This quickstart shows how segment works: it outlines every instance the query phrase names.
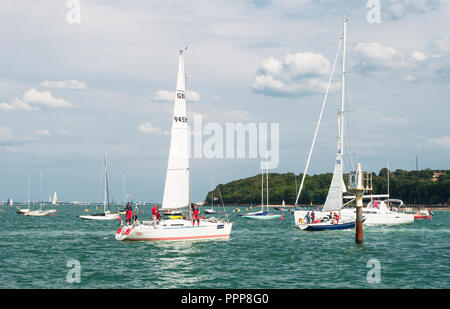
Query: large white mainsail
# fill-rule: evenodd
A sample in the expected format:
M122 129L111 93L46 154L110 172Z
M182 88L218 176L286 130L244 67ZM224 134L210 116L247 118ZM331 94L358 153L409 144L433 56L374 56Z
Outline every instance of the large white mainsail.
M185 90L185 76L184 67L183 50L180 50L178 73L172 123L171 139L167 171L163 198L162 209L175 208L179 208L188 206L190 202L189 163L189 130L187 120L186 95Z

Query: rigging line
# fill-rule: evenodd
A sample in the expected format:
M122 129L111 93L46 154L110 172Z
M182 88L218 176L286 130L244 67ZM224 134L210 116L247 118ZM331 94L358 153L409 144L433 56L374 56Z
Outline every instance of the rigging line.
M312 143L308 157L306 165L305 170L302 176L302 179L298 193L296 198L295 205L297 205L304 183L305 178L310 161L313 149L314 149L315 142L320 124L322 117L326 101L328 95L332 80L339 54L343 41L342 37L339 42L336 55L333 66L328 83L324 98L323 100L318 122L315 131Z
M362 89L363 101L367 102L366 109L367 111L367 107L375 107L372 96L369 95L368 87L366 78L362 75L358 80L361 85L360 89ZM374 128L378 128L382 127L378 117L367 117L367 113L363 113L361 117L365 119L364 123L368 123L370 124L375 122L375 125L369 125L369 131L371 138L364 140L377 140L377 136L375 133ZM377 162L378 166L382 166L380 159L381 156L375 143L372 142L370 147L373 154L375 152L375 158ZM353 66L350 61L350 65L353 72ZM359 108L359 112L361 112L361 108ZM351 49L350 52L351 54Z
M99 189L100 187L103 187L103 177L104 169L103 164L102 167L97 169L97 188L96 197L94 202L96 205L99 200L100 191ZM105 190L102 188L101 192L102 191ZM87 206L89 206L88 204Z
M349 129L351 128L350 123L351 123L350 118L350 113L348 113L350 110L350 106L353 98L352 97L351 93L349 93L349 88L347 82L346 86L347 106L349 107L347 110L347 117L346 117L344 122L345 126L345 133L347 136L346 140L345 138L346 148L348 148L348 156L350 160L350 169L351 171L354 165L353 162L353 152L351 140L352 140L352 131ZM348 160L344 160L344 165L345 163Z
M227 221L228 224L229 222L229 217L230 217L225 211L225 207L221 193L220 189L220 185L218 185L217 188L218 188L219 194L222 204L224 211L225 217Z

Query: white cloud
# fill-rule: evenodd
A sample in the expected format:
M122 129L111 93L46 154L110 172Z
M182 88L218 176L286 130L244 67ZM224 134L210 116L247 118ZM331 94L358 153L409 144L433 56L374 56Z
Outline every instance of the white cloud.
M443 137L435 138L431 138L431 142L436 145L443 148L450 148L450 137L446 136L441 136Z
M155 96L154 96L153 100L163 102L170 102L174 101L175 97L175 92L171 92L166 90L159 90L161 91L157 91ZM195 102L200 101L200 94L195 91L191 90L187 90L186 100L189 101Z
M431 12L440 10L441 6L440 0L383 0L381 5L382 13L382 18L385 20L398 20L410 14L426 14Z
M9 111L13 111L17 110L24 111L33 111L38 110L40 109L27 103L20 99L16 98L9 103L4 103L6 102L0 103L0 110Z
M383 71L399 68L403 68L408 67L409 64L405 61L403 55L393 48L388 46L384 46L378 43L374 42L367 43L357 43L354 50L355 59L352 60L357 62L355 66L359 72L370 73L379 73Z
M33 133L36 136L47 137L51 135L50 131L48 130L38 130Z
M428 58L427 55L426 56L423 52L417 51L415 51L411 53L411 56L415 59L419 61L423 61L427 59Z
M138 125L138 130L143 133L147 134L156 135L169 135L169 132L166 131L161 128L157 127L155 127L149 122L148 122Z
M394 48L373 42L367 43L357 43L352 51L353 57L352 56L353 67L356 72L366 75L370 75L382 78L393 76L408 82L416 82L424 80L437 80L441 81L450 79L450 42L447 36L431 40L424 48L422 52L417 50L402 52L398 51Z
M4 102L0 104L0 110L9 111L38 111L41 107L54 109L74 107L69 101L59 98L55 98L49 91L45 91L41 92L34 88L29 90L24 93L21 99L15 98L8 103Z
M86 83L75 80L54 81L50 81L46 80L40 83L41 87L52 88L72 89L87 89L87 85Z
M45 91L41 92L34 88L27 91L23 94L23 100L28 103L33 103L37 105L42 106L49 108L61 108L74 107L71 103L63 99L55 98L49 91Z
M331 71L330 61L322 55L309 52L299 52L294 54L288 53L282 61L271 57L267 58L263 60L254 81L252 85L253 90L259 93L271 96L279 96L292 97L323 93L327 89L329 75ZM332 84L329 91L334 91L338 89L338 84Z

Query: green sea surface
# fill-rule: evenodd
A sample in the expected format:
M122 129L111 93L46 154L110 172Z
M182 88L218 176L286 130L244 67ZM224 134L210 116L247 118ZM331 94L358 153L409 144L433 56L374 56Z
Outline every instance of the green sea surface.
M285 289L358 288L379 289L403 288L407 289L450 288L450 211L435 211L432 220L417 220L411 225L364 227L364 245L358 246L354 243L355 230L312 232L302 231L295 226L293 214L285 212L282 220L249 220L232 213L233 206L225 208L233 225L230 239L177 242L120 242L115 240L115 234L119 226L119 221L85 221L77 217L85 212L85 206L73 205L57 205L55 216L29 217L17 214L14 206L0 206L0 288L50 288L79 288L124 289L129 288L200 289ZM79 261L79 282L70 281L74 268L73 260ZM151 206L142 206L144 213L140 213L140 219L151 218ZM220 207L217 216L223 215ZM243 213L245 208L239 207Z

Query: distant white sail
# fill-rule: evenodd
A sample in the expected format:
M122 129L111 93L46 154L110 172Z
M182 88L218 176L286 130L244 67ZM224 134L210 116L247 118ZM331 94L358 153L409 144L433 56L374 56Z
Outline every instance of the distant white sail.
M54 192L53 201L52 199L52 204L55 205L58 203L58 199L57 194L58 193Z
M190 201L189 164L189 130L187 122L186 96L185 89L185 78L183 52L184 51L180 50L179 64L176 91L172 121L171 139L167 171L163 198L162 209L173 208L179 208L188 206Z

